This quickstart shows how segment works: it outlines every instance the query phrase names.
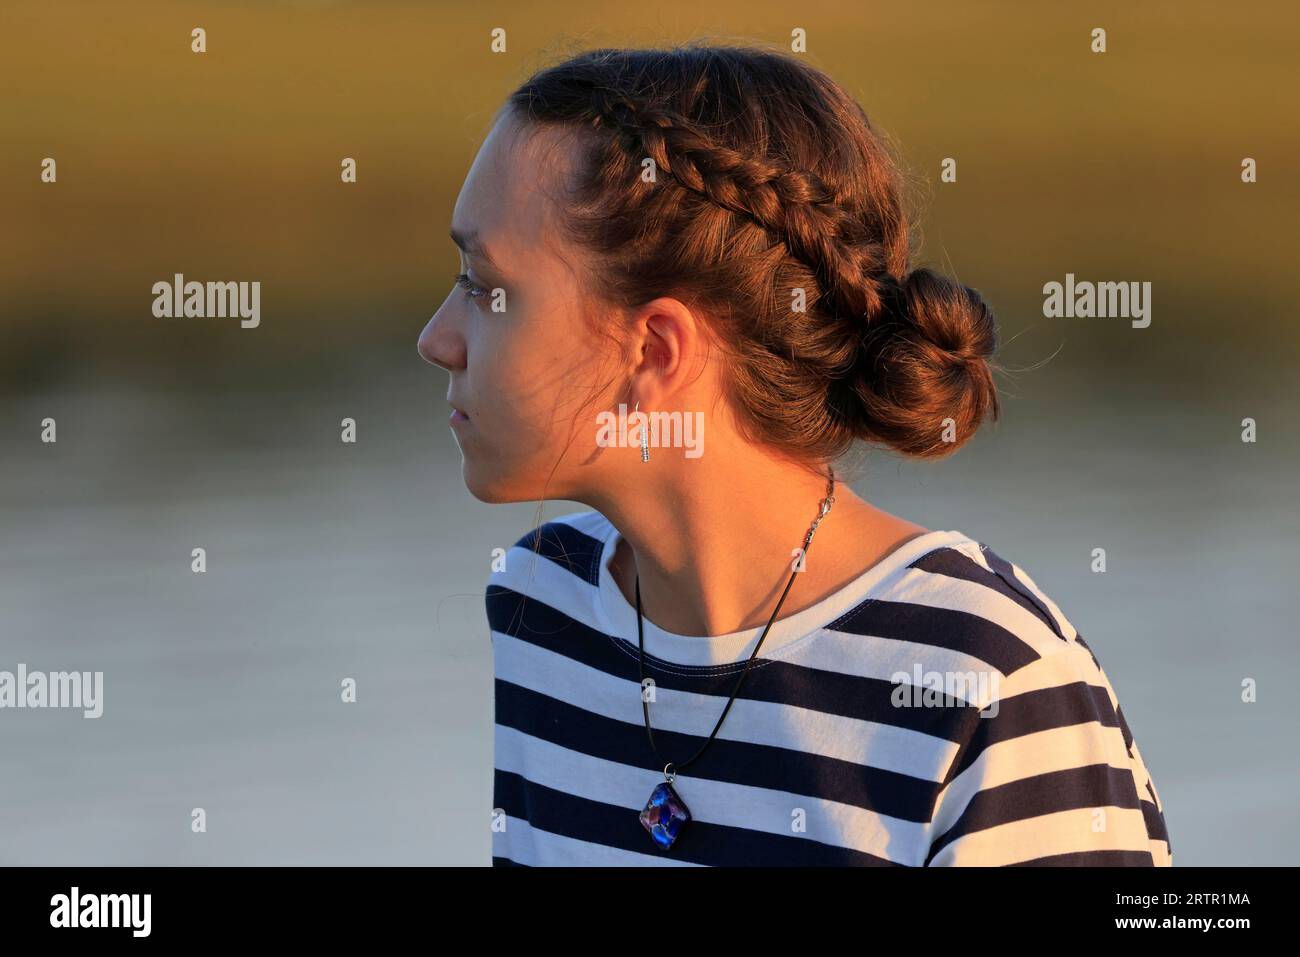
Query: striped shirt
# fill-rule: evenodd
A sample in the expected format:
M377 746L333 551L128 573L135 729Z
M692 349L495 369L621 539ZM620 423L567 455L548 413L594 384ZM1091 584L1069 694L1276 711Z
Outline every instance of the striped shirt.
M692 815L671 847L660 848L638 818L663 773L645 731L638 661L637 616L608 569L620 534L602 514L589 510L549 521L515 542L485 588L495 673L493 864L602 866L1085 865L1161 866L1173 863L1161 802L1116 697L1094 654L1057 607L1023 571L958 531L931 531L912 539L831 596L774 623L714 741L672 784ZM695 754L713 729L763 628L710 637L684 636L662 630L645 618L645 664L651 725L660 753L680 763Z

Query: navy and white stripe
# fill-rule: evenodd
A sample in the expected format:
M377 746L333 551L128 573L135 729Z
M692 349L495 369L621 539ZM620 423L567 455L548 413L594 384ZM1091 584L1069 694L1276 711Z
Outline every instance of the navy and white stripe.
M619 533L603 516L591 510L553 520L525 535L507 552L504 570L494 572L485 591L495 667L494 865L801 865L1169 865L1171 854L1160 801L1110 685L1089 648L1057 607L1023 571L959 532L937 531L918 536L827 600L777 621L713 743L674 783L694 818L668 851L655 845L636 817L663 774L645 733L639 683L635 615L607 569ZM697 752L718 719L761 628L713 639L672 635L646 621L646 672L656 685L650 714L660 752L680 760ZM925 707L899 706L897 674L985 674L989 684L952 697L940 693Z

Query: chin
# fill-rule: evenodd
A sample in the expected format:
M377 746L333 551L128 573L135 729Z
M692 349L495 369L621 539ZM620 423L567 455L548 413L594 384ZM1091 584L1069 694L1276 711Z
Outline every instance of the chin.
M463 480L467 490L479 501L489 504L502 504L532 500L511 477L493 469L486 469L472 461L466 455L463 459L462 472Z

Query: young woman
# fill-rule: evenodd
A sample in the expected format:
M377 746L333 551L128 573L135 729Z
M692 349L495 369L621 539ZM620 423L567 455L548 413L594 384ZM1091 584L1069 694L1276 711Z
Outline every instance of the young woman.
M450 372L451 419L469 491L484 502L572 499L591 509L540 524L495 559L486 595L496 674L494 865L1166 865L1172 862L1160 801L1106 677L1083 639L1026 573L957 530L932 530L873 506L844 485L834 467L857 440L911 456L948 455L999 409L989 362L995 347L995 320L978 293L926 268L911 268L901 173L860 107L825 74L784 53L696 44L671 50L595 50L536 74L507 99L470 170L451 217L462 273L419 339L420 354Z

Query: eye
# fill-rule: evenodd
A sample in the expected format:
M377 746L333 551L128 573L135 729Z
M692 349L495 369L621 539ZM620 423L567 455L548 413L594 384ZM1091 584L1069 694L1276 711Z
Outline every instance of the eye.
M471 281L467 273L462 272L456 275L455 280L456 284L466 291L468 298L475 299L487 294L488 290L478 286Z

